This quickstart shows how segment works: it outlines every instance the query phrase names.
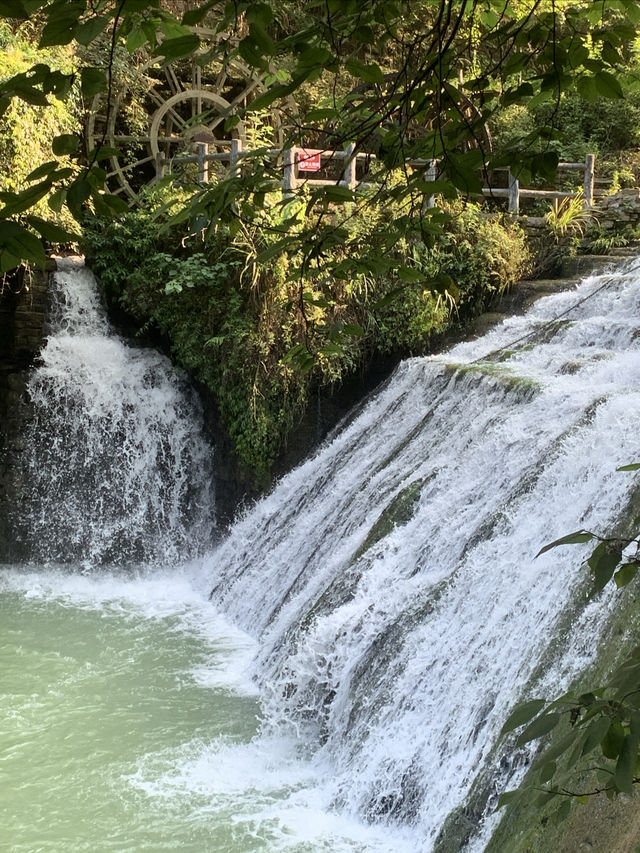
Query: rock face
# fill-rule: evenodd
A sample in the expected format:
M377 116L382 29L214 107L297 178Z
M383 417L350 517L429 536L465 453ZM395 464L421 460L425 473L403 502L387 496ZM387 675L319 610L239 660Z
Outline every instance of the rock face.
M17 504L19 460L24 449L23 438L24 427L29 417L29 405L25 390L29 369L42 347L44 335L49 273L34 272L15 276L3 284L0 296L0 561L7 561L21 557L18 543L14 541L13 520L20 516L20 508Z

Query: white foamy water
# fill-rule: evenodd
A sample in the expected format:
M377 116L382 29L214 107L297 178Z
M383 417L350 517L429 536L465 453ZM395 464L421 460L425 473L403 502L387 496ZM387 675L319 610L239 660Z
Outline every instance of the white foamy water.
M580 565L584 550L568 547L534 559L543 544L580 527L605 531L623 511L635 477L615 469L640 457L640 331L640 278L637 264L623 272L585 281L577 291L540 300L525 318L514 318L482 339L461 345L442 356L406 361L355 421L314 457L288 476L238 524L211 557L214 603L260 642L254 671L265 696L265 731L296 739L301 753L331 770L331 801L339 811L376 824L414 828L419 851L430 852L448 815L464 804L475 783L490 778L498 763L497 736L510 709L545 674L557 693L589 662L596 644L579 642L581 628L592 640L605 622L607 605L587 617L571 619L587 578ZM489 815L481 810L465 816L470 837ZM564 641L552 655L548 643L560 634Z
M212 450L202 435L196 399L187 384L163 356L149 349L131 347L111 330L100 302L93 274L77 262L69 261L55 275L49 337L28 386L34 414L26 439L21 517L17 525L35 561L81 561L88 567L103 564L175 562L194 554L210 543L213 529Z

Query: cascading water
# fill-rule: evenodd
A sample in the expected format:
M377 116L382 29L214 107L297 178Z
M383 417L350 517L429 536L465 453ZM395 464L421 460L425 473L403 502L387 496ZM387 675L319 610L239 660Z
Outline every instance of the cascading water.
M204 853L431 853L448 817L458 813L456 850L483 851L492 831L491 805L502 786L515 784L522 772L497 736L513 704L531 693L557 694L591 661L614 600L607 592L586 605L580 548L559 549L534 559L542 544L582 526L605 531L624 511L635 479L614 469L640 457L640 263L623 272L585 281L579 290L541 300L525 318L513 318L480 340L459 346L443 356L407 361L346 427L239 520L215 550L185 563L210 538L210 451L202 440L196 406L163 357L127 346L109 330L88 272L79 267L58 274L59 299L47 345L29 388L37 413L28 446L31 460L21 509L33 547L30 565L0 567L0 662L8 687L0 696L1 835L13 853L175 850Z
M27 389L33 404L34 417L27 434L20 513L27 526L25 534L34 560L52 562L84 561L85 565L162 562L173 562L197 552L210 543L213 526L212 455L196 418L197 404L192 392L166 359L152 350L128 346L110 328L91 272L71 258L55 275L50 325L52 329Z
M310 460L289 475L237 525L212 556L214 604L260 642L254 672L264 696L265 730L296 738L301 750L330 779L328 797L335 808L370 822L414 827L419 851L431 851L446 820L484 783L497 787L495 742L510 708L541 679L549 696L561 691L591 658L608 612L607 595L585 609L581 552L567 548L533 559L543 544L579 528L606 530L623 512L634 479L615 468L639 457L640 375L640 267L584 282L579 291L540 300L525 318L513 318L481 340L460 345L444 356L406 361L354 422ZM466 817L468 840L481 824L481 810ZM563 641L550 653L551 640Z

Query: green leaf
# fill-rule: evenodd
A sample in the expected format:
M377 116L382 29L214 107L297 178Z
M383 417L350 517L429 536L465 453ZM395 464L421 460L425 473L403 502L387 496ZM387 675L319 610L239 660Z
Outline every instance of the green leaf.
M485 27L489 30L493 29L500 21L500 17L494 10L490 9L486 9L480 13L480 20L484 27Z
M267 63L260 46L253 36L249 35L242 40L238 46L238 52L242 59L251 67L265 69L267 68Z
M138 49L147 43L148 39L145 30L141 28L133 28L127 37L126 46L127 50L131 55Z
M61 134L54 137L52 143L52 150L54 154L58 156L69 155L74 155L77 153L80 141L78 136L74 134Z
M459 291L455 283L451 277L444 273L438 273L438 275L430 277L425 282L427 287L432 293L440 295L447 295L454 299L457 299L459 295Z
M252 3L247 7L245 14L246 20L251 24L256 24L264 29L271 24L273 20L273 14L269 5L262 2Z
M619 570L615 573L614 578L617 588L621 588L629 584L635 577L640 567L640 562L634 561L630 561L622 565Z
M97 163L115 156L117 156L121 153L120 149L107 146L100 146L102 147L95 148L88 152L87 158L89 162L93 162Z
M555 762L551 761L543 766L540 772L539 777L541 783L545 783L550 781L553 777L556 771L557 767Z
M54 17L53 13L50 13L50 17L43 29L38 46L41 48L58 45L64 45L68 44L73 40L74 34L74 26L77 21L76 17L71 18L67 16L62 15Z
M199 24L206 16L207 12L217 4L218 0L208 0L210 1L197 7L197 8L186 11L182 18L182 24L190 27Z
M551 816L552 822L557 826L563 823L568 818L572 804L568 798L564 798L555 812Z
M344 347L339 344L328 342L319 350L320 354L327 356L335 355L340 356L344 355Z
M290 94L294 87L290 85L278 85L272 87L260 95L253 101L249 105L248 109L253 112L262 110L266 108L279 98L285 97Z
M604 715L593 720L587 729L586 736L582 749L582 756L586 755L590 752L597 746L601 744L610 727L610 719Z
M569 544L580 544L590 541L594 538L594 534L584 530L580 530L562 537L546 545L536 554L536 558L548 551L559 546Z
M610 725L606 734L602 741L602 752L605 757L613 760L618 758L625 736L623 727L619 721L614 720Z
M345 64L346 70L353 76L363 80L365 82L376 84L384 84L384 76L380 68L377 64L366 64L356 58L350 57Z
M337 203L352 202L354 199L354 192L346 187L334 185L336 186L325 186L320 194L328 201Z
M55 171L58 165L57 161L49 161L42 164L29 173L25 180L29 182L39 179L46 176L48 177L53 171Z
M581 98L583 98L590 103L594 103L600 97L596 83L594 78L585 74L584 76L577 78L576 87Z
M160 23L160 28L166 39L171 39L178 38L192 34L192 30L188 27L179 22L174 17L164 17Z
M31 263L43 269L46 257L41 241L36 235L17 223L10 221L2 221L0 225L0 245L3 255L0 265L0 272L4 272L13 267L12 260L19 259L19 261ZM7 257L3 257L6 250Z
M319 108L308 110L305 116L306 122L323 122L330 119L336 119L339 115L339 110L332 108Z
M631 793L633 785L634 772L637 754L637 739L630 734L625 736L622 742L616 766L614 778L615 784L619 791L626 793Z
M47 106L49 103L46 96L41 90L34 87L25 82L26 81L20 82L16 81L14 87L15 95L27 103L37 106Z
M500 736L501 736L528 722L541 711L547 701L543 699L534 699L517 705L509 716L501 729Z
M99 93L107 90L108 85L107 76L97 68L85 67L81 71L81 89L83 97L88 99Z
M374 44L376 40L375 34L372 28L367 25L361 25L355 29L352 35L353 38L358 41L365 44Z
M29 18L29 14L20 0L1 0L0 5L0 15L7 18L25 19Z
M607 542L601 542L594 550L587 562L594 575L594 582L592 594L600 592L612 577L615 570L621 560L621 547Z
M633 464L628 464L620 467L615 470L620 472L629 471L633 471L640 470L640 463L631 463Z
M347 335L355 337L362 337L366 334L362 326L358 324L346 323L342 328L342 332Z
M600 71L594 75L594 81L599 94L603 97L611 99L623 99L624 95L620 84L616 77L608 72Z
M625 12L631 23L636 27L640 22L640 7L636 1L637 0L622 0Z
M513 802L521 797L521 790L513 790L511 791L507 791L502 793L499 797L496 809L497 810Z
M640 664L632 658L616 669L609 682L609 686L615 688L617 696L624 696L628 694L632 691L637 691L640 687Z
M560 713L551 713L542 715L534 720L522 733L518 738L516 742L516 746L521 746L530 741L541 737L553 730L558 723L561 717Z
M71 184L67 189L66 198L67 204L73 216L78 220L82 217L82 207L85 201L90 197L92 188L90 183L83 179L78 179Z
M106 29L110 21L109 16L95 16L85 21L77 26L75 32L75 37L78 42L84 46L88 46L92 41Z
M609 41L605 41L602 48L602 56L605 61L609 64L614 66L621 62L622 62L622 58L618 52L613 45Z
M165 61L169 61L190 56L198 49L200 42L198 35L194 33L174 38L165 39L158 47L156 53L164 57Z
M298 59L298 68L307 70L314 68L323 68L331 64L335 61L334 55L326 47L307 47L300 55Z
M260 25L252 23L249 28L251 36L254 42L265 56L272 56L275 52L276 46L274 41Z
M2 193L0 196L5 203L5 207L0 210L0 217L5 218L21 213L34 205L49 192L51 185L50 180L45 180L18 193Z
M47 204L51 210L57 213L60 213L66 199L66 188L59 188L50 195L47 200Z
M78 239L78 234L69 231L53 223L44 220L35 216L29 216L27 219L28 224L38 232L46 240L52 243L61 243L72 242Z
M397 275L400 280L411 283L424 282L425 280L425 274L420 270L410 267L400 267L397 271Z

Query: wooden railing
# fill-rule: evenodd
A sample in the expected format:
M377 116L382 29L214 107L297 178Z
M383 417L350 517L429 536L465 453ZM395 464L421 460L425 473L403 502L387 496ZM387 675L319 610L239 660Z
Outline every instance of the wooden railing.
M299 148L271 149L267 152L269 156L282 158L282 191L286 194L292 193L300 186L342 186L353 190L373 186L372 182L358 181L356 173L358 163L375 161L376 155L355 151L355 144L351 143L343 150L310 150ZM215 142L215 146L224 149L210 152L208 143L197 142L197 154L177 156L169 160L160 152L156 159L156 170L159 178L170 171L173 165L190 163L197 164L199 182L203 183L209 181L209 164L216 161L228 163L229 175L238 174L241 160L251 152L244 150L240 139ZM506 168L508 187L484 187L481 193L486 197L507 199L509 213L519 215L521 198L550 199L557 205L561 199L578 197L578 192L522 188L509 169ZM584 207L592 207L594 198L595 156L588 153L584 163L559 162L558 170L580 170L584 172L582 191ZM340 178L324 179L308 177L308 173L301 176L306 158L317 157L317 155L329 162L344 161L345 165ZM407 165L424 169L426 181L435 181L438 175L437 160L407 160ZM432 196L427 202L427 207L433 207L434 201Z
M511 171L507 169L508 188L498 188L488 187L483 189L483 195L495 198L508 198L508 211L515 215L519 214L521 198L528 198L549 199L556 203L561 199L578 197L579 193L566 191L545 190L521 188L517 179L513 177ZM558 170L584 170L584 177L582 189L583 203L585 207L592 207L594 198L595 166L595 155L587 154L584 163L562 162L558 163Z

